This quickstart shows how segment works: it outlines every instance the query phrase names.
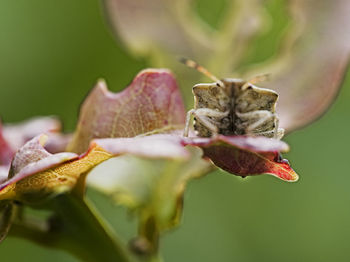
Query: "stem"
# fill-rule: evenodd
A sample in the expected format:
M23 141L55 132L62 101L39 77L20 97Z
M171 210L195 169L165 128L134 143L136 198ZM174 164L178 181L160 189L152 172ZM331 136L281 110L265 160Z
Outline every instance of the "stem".
M160 236L157 224L154 217L150 216L145 218L140 218L139 233L140 236L144 237L147 242L148 242L150 246L149 248L150 248L149 252L152 254L157 254L159 249L159 238Z
M102 220L97 212L87 200L83 200L72 195L68 195L64 194L53 199L49 206L55 211L55 216L49 222L49 230L45 231L41 229L32 227L27 227L23 225L14 225L10 234L28 238L42 245L53 248L58 248L63 249L78 257L83 261L92 262L102 261L107 262L111 261L129 262L133 261L122 246L121 242L117 241L106 222Z

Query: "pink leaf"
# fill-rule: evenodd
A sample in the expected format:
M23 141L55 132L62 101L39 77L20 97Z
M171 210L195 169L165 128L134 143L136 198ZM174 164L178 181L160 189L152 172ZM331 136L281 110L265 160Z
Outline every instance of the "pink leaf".
M82 105L78 125L72 143L68 146L69 151L81 153L87 150L89 144L91 139L96 138L131 137L158 129L169 128L184 124L185 118L185 111L183 102L174 77L168 70L158 69L147 69L140 72L126 89L116 94L108 91L104 81L99 81L95 88L91 92Z
M128 154L146 157L147 158L167 158L171 159L178 158L186 158L190 157L189 153L183 146L181 137L173 135L157 134L156 135L144 136L145 137L123 138L117 138L97 139L92 142L95 143L102 148L111 154L115 155Z
M19 123L13 124L8 124L4 125L3 130L3 135L6 140L14 151L18 150L21 147L28 141L38 135L45 133L58 133L61 129L61 122L57 118L53 117L37 117Z
M288 132L292 131L312 122L323 114L328 108L334 100L342 84L343 79L347 71L350 55L350 28L348 25L350 22L350 1L346 0L323 0L325 1L313 0L306 1L300 0L291 0L291 7L292 15L294 18L294 31L291 31L287 38L290 42L285 43L285 48L278 59L270 65L262 64L254 73L266 72L271 74L272 81L264 83L264 86L276 90L280 95L277 110L280 117L280 125Z

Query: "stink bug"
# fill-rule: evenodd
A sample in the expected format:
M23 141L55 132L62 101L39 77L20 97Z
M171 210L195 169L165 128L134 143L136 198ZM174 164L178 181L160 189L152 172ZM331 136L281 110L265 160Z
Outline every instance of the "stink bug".
M214 81L214 83L196 84L192 90L194 97L194 108L187 113L186 124L184 131L184 136L188 136L190 124L191 116L194 115L194 129L199 136L204 137L210 137L217 134L228 135L251 135L264 136L272 138L281 139L284 133L284 129L279 127L279 120L275 112L276 103L278 98L278 94L272 90L255 86L254 84L266 80L266 75L258 76L248 81L237 79L228 78L220 80L203 67L191 60L186 59L182 59L181 62L190 67L194 68L198 71L204 74Z

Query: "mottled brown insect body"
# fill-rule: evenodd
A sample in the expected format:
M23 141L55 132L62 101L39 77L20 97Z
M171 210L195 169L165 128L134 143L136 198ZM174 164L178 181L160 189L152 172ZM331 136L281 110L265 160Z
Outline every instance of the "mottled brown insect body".
M192 113L195 115L194 122L194 128L200 136L204 137L208 137L212 136L213 129L208 128L208 122L205 125L206 119L211 123L218 129L216 133L227 135L232 135L233 126L232 115L232 107L231 90L222 88L215 83L213 84L198 84L193 87L195 110L197 110ZM203 111L203 115L199 114ZM208 116L208 114L212 116Z
M217 82L213 83L203 84L198 84L193 87L194 101L194 109L188 111L186 127L183 135L188 136L189 124L191 115L194 115L194 129L199 137L209 137L216 134L229 135L260 135L279 139L283 136L284 130L278 127L278 118L275 112L276 103L279 95L273 90L258 87L253 85L254 82L261 81L258 77L250 81L245 81L241 79L230 79L230 78L219 80L214 77L206 70L196 64L191 60L189 66L193 67L209 76Z
M284 129L278 127L279 121L275 111L278 95L275 91L268 89L258 87L249 82L237 79L226 79L222 80L225 85L231 85L232 91L233 124L234 134L237 135L249 134L256 135L261 135L281 139L284 133Z

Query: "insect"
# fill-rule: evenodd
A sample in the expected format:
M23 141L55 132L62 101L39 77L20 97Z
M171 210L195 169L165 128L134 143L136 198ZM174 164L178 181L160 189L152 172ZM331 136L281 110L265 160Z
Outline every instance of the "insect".
M203 67L191 60L185 59L180 59L184 64L204 74L214 81L214 83L203 83L194 85L192 90L194 97L194 108L187 113L186 124L184 131L184 136L188 136L191 118L194 117L194 129L199 137L210 137L218 134L227 135L253 135L281 139L284 134L284 129L279 127L279 120L275 112L276 103L278 98L278 94L272 90L255 86L254 84L266 80L267 75L261 75L247 81L240 79L227 78L220 80Z

